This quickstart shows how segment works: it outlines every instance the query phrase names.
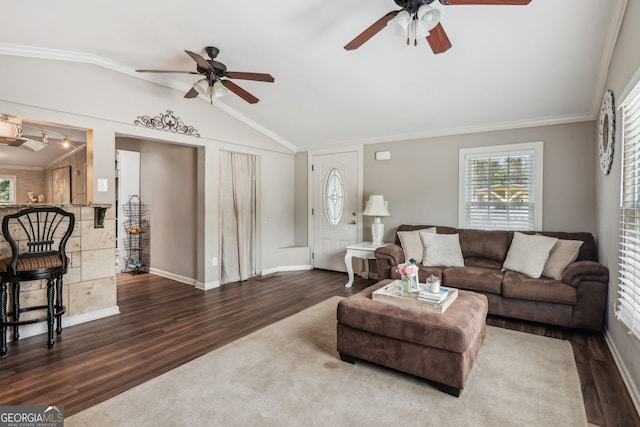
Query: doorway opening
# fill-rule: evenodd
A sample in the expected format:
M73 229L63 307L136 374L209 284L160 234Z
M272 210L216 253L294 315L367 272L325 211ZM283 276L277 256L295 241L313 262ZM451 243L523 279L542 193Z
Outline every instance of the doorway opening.
M133 152L139 155L139 172L134 171L136 160L118 165L116 184L116 194L120 194L120 187L126 187L130 193L134 191L148 207L149 234L149 272L181 282L195 285L197 280L197 236L198 153L197 147L162 141L116 136L116 150L120 152ZM118 274L123 270L123 258L127 253L120 244L122 236L126 234L125 227L126 218L118 216L117 221L118 253ZM116 199L116 212L120 215L122 205L129 200ZM128 183L122 180L127 177Z

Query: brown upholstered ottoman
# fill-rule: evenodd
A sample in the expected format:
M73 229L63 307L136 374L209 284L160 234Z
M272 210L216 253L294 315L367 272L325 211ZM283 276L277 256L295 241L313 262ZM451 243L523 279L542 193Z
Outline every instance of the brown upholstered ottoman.
M442 315L410 308L405 308L381 301L373 301L371 297L373 291L388 284L391 280L384 280L340 301L337 310L337 349L342 360L352 363L358 358L434 381L439 389L457 397L463 388L485 337L488 303L485 295L461 290L456 300Z

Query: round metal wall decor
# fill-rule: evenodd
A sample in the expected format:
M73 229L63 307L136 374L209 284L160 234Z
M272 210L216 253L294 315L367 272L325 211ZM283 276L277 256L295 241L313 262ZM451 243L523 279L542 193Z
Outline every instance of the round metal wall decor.
M598 133L600 167L603 175L607 175L609 173L613 159L614 149L615 125L615 111L614 100L612 91L607 90L604 95L601 107L599 120Z

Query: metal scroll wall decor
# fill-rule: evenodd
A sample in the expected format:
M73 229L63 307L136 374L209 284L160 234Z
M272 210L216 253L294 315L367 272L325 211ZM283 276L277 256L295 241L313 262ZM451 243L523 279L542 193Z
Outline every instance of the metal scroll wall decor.
M189 136L200 137L200 135L197 130L192 126L188 126L172 113L174 111L167 110L166 114L160 114L153 117L147 116L138 116L134 123L136 125L154 129L166 131Z

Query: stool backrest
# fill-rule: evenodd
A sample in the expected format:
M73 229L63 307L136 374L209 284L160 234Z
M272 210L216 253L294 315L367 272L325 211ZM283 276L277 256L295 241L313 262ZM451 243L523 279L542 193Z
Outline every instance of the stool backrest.
M10 272L15 272L19 257L35 257L47 255L60 255L64 272L67 267L66 244L73 231L75 224L75 215L58 207L50 206L35 206L4 216L2 223L2 232L5 238L10 245L12 252L12 259L9 266Z

